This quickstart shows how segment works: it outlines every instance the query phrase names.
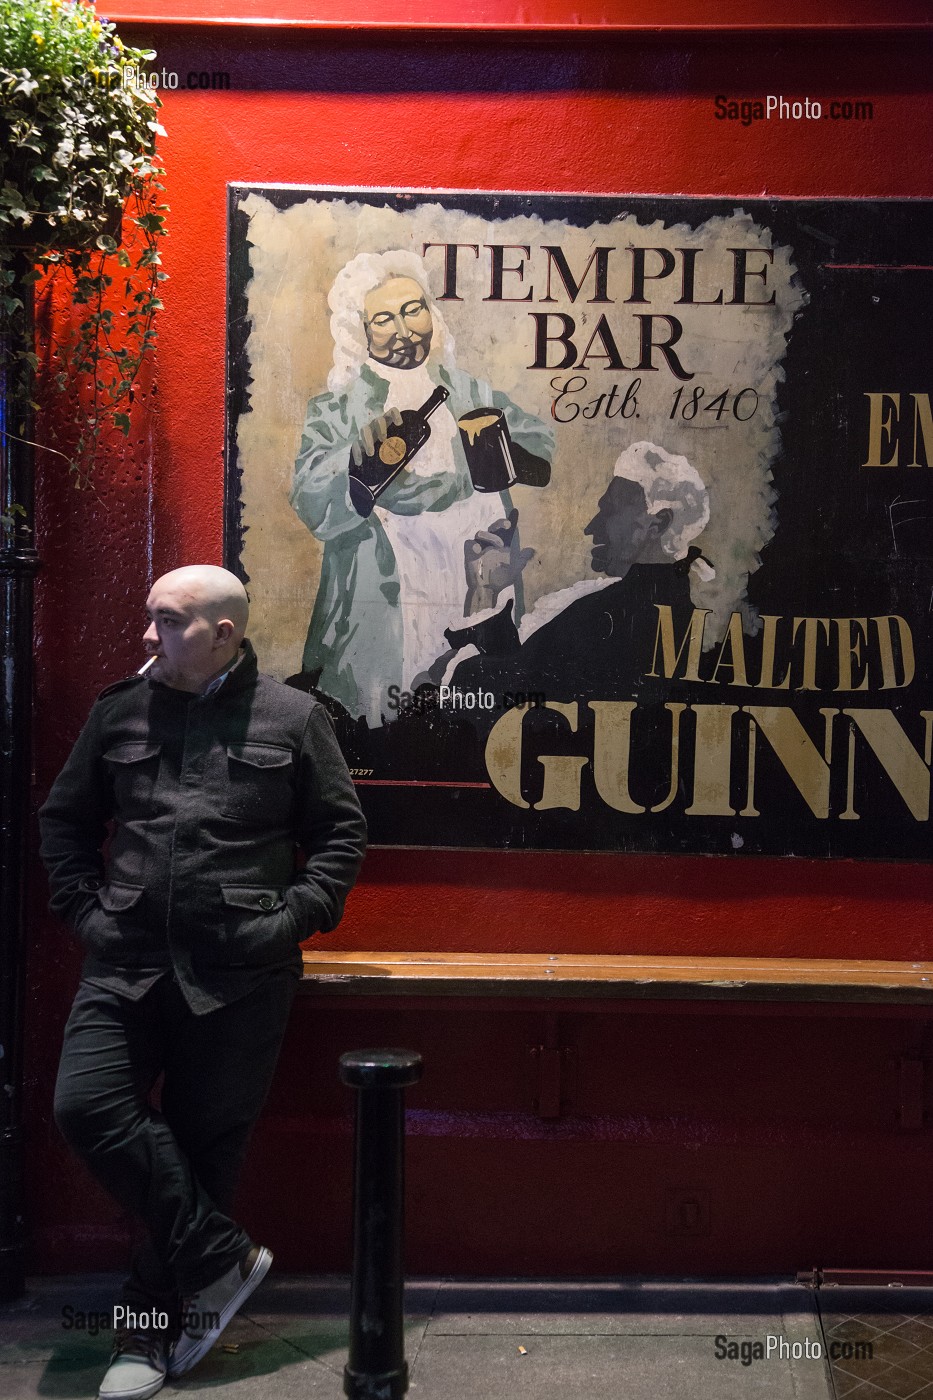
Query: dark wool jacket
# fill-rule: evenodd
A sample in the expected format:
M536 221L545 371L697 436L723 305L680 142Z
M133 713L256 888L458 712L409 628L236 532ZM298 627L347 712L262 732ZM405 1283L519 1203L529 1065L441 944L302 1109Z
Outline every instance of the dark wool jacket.
M212 696L198 696L135 676L103 691L39 814L43 858L49 873L52 910L71 922L88 951L83 976L135 998L171 967L193 1011L204 1012L243 996L271 969L300 964L299 942L318 930L330 931L338 924L365 851L365 821L326 709L310 697L258 673L254 650L246 641L244 658ZM109 822L113 832L104 856Z

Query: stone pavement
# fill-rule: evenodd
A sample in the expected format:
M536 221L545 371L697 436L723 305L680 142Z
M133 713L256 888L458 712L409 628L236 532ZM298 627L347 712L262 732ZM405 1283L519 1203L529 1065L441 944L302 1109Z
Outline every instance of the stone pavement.
M933 1398L933 1290L811 1290L788 1280L411 1280L407 1289L406 1351L411 1367L411 1400L743 1400L881 1400L885 1396ZM183 1380L165 1385L164 1397L214 1394L238 1400L341 1400L349 1289L346 1277L272 1276L258 1290L209 1356ZM0 1399L51 1397L73 1400L94 1396L109 1353L110 1333L63 1325L95 1313L108 1318L119 1280L110 1274L34 1279L24 1300L0 1309Z

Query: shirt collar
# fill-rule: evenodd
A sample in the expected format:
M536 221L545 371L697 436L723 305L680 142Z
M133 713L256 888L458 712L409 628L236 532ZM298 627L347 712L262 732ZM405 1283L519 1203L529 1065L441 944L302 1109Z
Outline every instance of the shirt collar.
M228 678L244 659L246 654L242 645L237 655L228 667L212 680L200 694L202 699L214 694L222 687Z

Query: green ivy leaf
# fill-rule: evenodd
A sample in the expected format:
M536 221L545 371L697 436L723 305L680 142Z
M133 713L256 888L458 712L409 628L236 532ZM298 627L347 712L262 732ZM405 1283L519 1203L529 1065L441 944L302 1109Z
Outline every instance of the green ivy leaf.
M157 233L161 232L164 224L164 219L162 215L157 213L147 213L135 219L134 222L141 228L147 232L152 233Z

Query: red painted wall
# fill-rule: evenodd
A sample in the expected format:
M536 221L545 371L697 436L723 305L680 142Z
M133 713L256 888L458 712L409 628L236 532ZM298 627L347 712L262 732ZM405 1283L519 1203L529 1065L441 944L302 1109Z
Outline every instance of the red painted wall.
M171 221L155 392L142 394L129 449L102 459L92 488L77 493L52 460L40 466L36 793L40 801L100 687L138 665L145 593L153 576L184 562L222 562L226 182L236 181L733 196L933 196L929 39L662 39L350 37L268 30L169 27L160 32L123 27L127 40L152 40L167 71L228 71L231 91L169 91L163 114ZM570 1121L602 1115L621 1125L595 1143L566 1124L552 1154L530 1132L527 1048L542 1038L537 1011L516 1019L465 1008L440 1012L299 1010L243 1200L293 1266L342 1267L346 1213L305 1210L297 1233L284 1204L317 1174L319 1199L344 1204L349 1159L342 1091L332 1087L336 1049L385 1037L434 1047L433 1070L411 1100L425 1112L463 1114L416 1132L413 1169L423 1221L415 1226L414 1259L424 1268L562 1271L679 1268L676 1234L659 1254L649 1226L609 1227L610 1198L641 1199L646 1165L659 1192L682 1184L684 1150L705 1151L704 1180L733 1180L732 1206L691 1259L693 1267L773 1270L814 1264L805 1247L819 1239L829 1262L854 1262L843 1216L829 1210L807 1164L811 1130L791 1105L776 1137L756 1128L762 1110L748 1108L764 1082L807 1088L803 1063L843 1094L857 1061L871 1085L869 1119L860 1119L857 1095L819 1140L826 1173L836 1182L860 1159L867 1174L846 1189L874 1200L871 1170L903 1151L894 1216L906 1222L917 1139L893 1138L888 1066L904 1051L906 1022L807 1021L805 1063L794 1018L564 1016L578 1053ZM333 947L933 958L933 866L740 859L398 852L372 852L342 928L320 943ZM55 1055L79 960L64 931L43 914L44 887L37 867L29 1019L33 1222L39 1268L111 1264L126 1229L98 1194L62 1200L61 1181L78 1177L48 1120ZM873 122L718 122L713 97L869 98ZM592 1180L591 1228L517 1248L504 1227L518 1183L529 1223L540 1233L567 1180ZM800 1183L817 1230L788 1231L785 1194L753 1210L754 1183L777 1157ZM435 1184L447 1174L486 1192L488 1209L472 1233L453 1230ZM922 1267L912 1231L878 1223L878 1213L859 1249L878 1263L889 1240L901 1266ZM661 1139L647 1129L686 1082L696 1125ZM598 1073L598 1064L631 1064L638 1051L637 1105L619 1078ZM750 1212L738 1245L735 1210ZM685 1063L675 1070L670 1045L681 1045Z

